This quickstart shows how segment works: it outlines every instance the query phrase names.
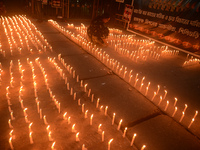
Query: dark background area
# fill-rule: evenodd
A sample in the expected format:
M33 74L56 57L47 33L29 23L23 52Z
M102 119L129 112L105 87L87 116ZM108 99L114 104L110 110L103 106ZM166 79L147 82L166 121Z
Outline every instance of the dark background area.
M122 15L125 7L125 4L131 4L131 0L125 0L124 3L120 3L116 2L116 0L69 0L64 0L64 10L65 8L64 17L67 18L68 16L68 9L67 11L68 5L68 1L69 3L69 18L83 18L90 19L94 16L96 16L104 12L108 12L111 16L113 16L117 13ZM27 14L34 16L36 12L36 6L37 0L31 1L33 0L0 0L5 6L7 12L6 15ZM48 16L52 16L61 15L62 13L61 8L59 8L57 14L56 12L56 8L52 8L51 4L52 0L48 0L48 4L43 6L42 10L43 10L44 15ZM5 15L1 11L1 15ZM35 5L33 6L30 5Z

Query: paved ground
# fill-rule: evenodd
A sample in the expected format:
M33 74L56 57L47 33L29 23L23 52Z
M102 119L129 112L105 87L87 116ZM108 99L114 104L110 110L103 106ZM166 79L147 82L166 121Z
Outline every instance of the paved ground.
M200 132L198 123L199 119L198 114L190 129L187 128L196 111L200 108L199 102L200 74L200 66L181 67L186 58L186 54L181 54L178 56L166 56L162 57L158 60L150 59L143 61L135 62L124 56L116 52L113 47L104 48L105 52L112 58L119 61L130 70L133 70L133 78L138 72L140 81L145 75L145 86L151 80L151 85L149 90L149 94L145 96L139 92L139 83L135 89L134 83L129 83L127 78L120 76L109 67L98 60L92 55L68 39L56 30L53 26L46 22L39 23L32 21L43 34L53 48L53 52L48 51L40 53L36 50L31 54L25 51L20 55L14 52L14 56L10 56L7 40L4 34L1 35L1 40L2 46L8 53L5 58L1 55L1 61L4 72L2 75L1 98L1 119L2 125L0 129L1 133L0 144L3 149L9 149L8 139L10 130L7 122L10 117L6 97L6 92L5 88L9 85L10 80L9 71L9 64L12 59L14 63L13 72L15 87L10 89L11 107L16 118L12 123L14 132L16 138L13 143L15 149L50 149L52 142L56 141L55 149L81 149L82 144L85 144L88 149L107 149L108 142L112 137L114 140L111 144L111 149L119 149L123 150L136 149L140 149L145 144L147 149L155 150L164 149L184 150L195 149L200 149L200 141L199 143ZM84 88L80 87L80 83L76 81L56 58L56 62L64 70L71 88L77 93L77 98L74 100L64 81L56 70L52 63L48 61L47 57L57 57L60 52L62 57L68 65L72 66L84 84L88 84L87 88L94 94L94 102L91 102L91 95L88 99L87 93L84 92ZM23 110L21 108L18 99L20 84L20 74L18 70L18 58L25 70L23 83L25 91L23 93L24 106L28 108L28 117L33 123L33 136L34 144L30 145L28 135L28 124L24 122ZM46 116L52 132L53 141L49 142L46 127L37 113L37 107L35 100L31 66L26 62L27 57L32 60L35 70L38 94L41 109ZM41 70L35 61L36 57L40 57L40 61L47 74L49 86L56 98L61 104L61 113L59 113L45 85L43 74ZM80 132L80 142L75 142L75 133L71 133L71 127L75 122L77 131ZM87 119L84 118L84 113L81 112L81 106L77 105L79 97L82 104L85 103L85 110L89 110ZM105 142L101 142L101 133L97 132L97 127L102 122L102 128L105 132ZM178 108L177 114L172 119L174 97L178 98L177 106ZM159 95L164 95L164 88L168 91L166 99L158 107ZM63 112L68 112L68 116L71 116L71 123L69 126L67 121L62 119ZM181 124L179 122L181 116L181 112L184 108L184 104L188 105L185 115ZM157 90L158 83L161 87L159 94L152 103L153 92ZM130 147L130 142L134 133L137 133L133 147ZM89 126L90 114L94 114L93 126ZM123 119L121 131L117 131L117 125L121 119ZM115 125L111 126L112 116L116 112ZM121 137L125 127L128 127L126 138ZM167 111L163 111L166 105L166 100L170 101ZM108 106L108 116L104 116L105 106ZM96 107L97 99L100 98L98 110ZM60 23L66 27L66 23ZM103 110L99 109L103 104ZM146 92L143 89L142 93ZM3 30L1 25L1 32Z

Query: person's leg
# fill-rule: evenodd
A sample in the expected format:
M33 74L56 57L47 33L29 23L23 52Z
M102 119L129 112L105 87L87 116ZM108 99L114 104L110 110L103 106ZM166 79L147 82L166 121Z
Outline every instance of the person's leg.
M36 12L38 21L42 21L42 16L41 9L42 5L41 7L41 1L36 1Z

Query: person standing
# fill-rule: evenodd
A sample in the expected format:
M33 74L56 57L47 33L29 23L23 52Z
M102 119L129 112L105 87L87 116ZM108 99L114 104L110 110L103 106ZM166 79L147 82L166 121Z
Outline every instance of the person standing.
M42 22L43 20L42 7L42 0L36 0L35 11L36 9L36 16L39 22Z
M105 22L106 24L110 19L110 18L109 14L105 13L100 16L98 16L92 20L90 25L87 30L87 34L89 39L91 42L100 46L108 46L107 40L106 40L109 34L109 30L108 27L105 26Z

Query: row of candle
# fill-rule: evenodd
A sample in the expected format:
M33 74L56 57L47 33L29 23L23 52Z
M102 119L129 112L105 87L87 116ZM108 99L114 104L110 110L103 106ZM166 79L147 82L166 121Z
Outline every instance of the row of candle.
M67 78L63 72L62 74L63 70L59 67L58 68L58 64L55 61L55 57L54 59L50 58L48 58L51 63L53 63L56 69L60 75L65 81L65 84L67 84L68 88L66 88L70 91L70 95L73 95L73 100L76 100L76 92L72 89L74 88L69 88L69 82L66 82L67 80ZM81 106L82 113L84 114L84 118L86 119L88 115L88 111L90 110L85 110L85 104L83 104L81 105L80 99L78 99L77 103L80 107ZM63 59L62 59L60 54L59 53L58 58L61 62L63 64L65 64L67 70L71 75L72 73L71 69L70 65L67 66ZM75 124L73 124L72 127L72 132L76 133L76 141L80 141L79 137L77 136L81 133L76 131L78 130L75 129ZM104 139L105 131L102 131L101 128L102 124L99 124L98 128L98 132L100 132L102 137L102 142L104 142ZM66 111L63 115L63 119L66 120L67 120L68 124L71 124L71 120L70 122L71 117L69 116L67 119L67 113ZM89 124L92 125L93 125L93 119L94 115L92 114L91 113ZM108 146L108 150L110 150L110 145L113 140L112 138L110 141L109 139ZM82 150L86 149L84 144L83 143ZM86 92L86 86L83 87L85 87L84 89ZM78 82L79 82L79 80L75 80ZM74 75L73 73L73 77L74 79ZM99 104L98 102L97 105Z
M23 101L22 99L24 87L22 83L22 79L20 82L21 87L20 85L19 95L19 99L21 106L21 107L23 110L24 115L26 123L29 123L29 134L30 144L31 144L35 143L33 142L32 133L33 133L31 127L33 123L28 120L27 108L24 108ZM46 117L46 115L45 114L42 118L42 109L40 109L39 104L39 103L37 95L37 84L35 78L36 80L36 76L34 72L34 68L32 62L29 62L29 60L27 57L27 61L30 65L32 69L32 73L33 81L35 96L35 101L37 105L37 110L40 115L40 119L43 119L45 124L47 124ZM22 66L20 60L18 60L19 71L21 75L21 80L23 75L24 69L22 69ZM11 138L9 138L9 142L11 150L12 149L14 149L12 142L13 137ZM50 132L48 127L48 131L49 141L53 140L52 139L51 136L51 130ZM11 71L13 66L13 62L11 60L10 65L11 65L10 70L10 74L13 75L13 73ZM9 110L11 113L11 119L14 120L15 118L14 119L12 111L9 106ZM13 127L11 123L11 120L9 119L8 123L10 128L14 128ZM10 93L9 88L8 86L6 89L7 93ZM55 141L52 145L52 149L54 149ZM9 94L6 94L7 98L10 98L7 95ZM12 75L11 77L13 77Z
M40 69L43 75L46 87L49 93L50 97L54 103L54 104L58 110L59 115L61 112L60 102L57 100L50 87L49 86L48 80L47 78L47 74L44 68L40 62L38 57L37 59L36 57L35 61L36 63ZM55 149L55 143L56 143L52 137L51 136L50 126L48 122L46 120L46 115L43 116L44 122L47 126L46 129L48 133L49 141L54 141L51 146L51 148L52 150ZM41 108L39 112L39 107L38 109L38 113L41 112ZM68 124L70 124L69 121L70 123L70 118L67 120L69 120ZM77 137L76 138L77 140Z
M123 40L119 39L121 40L114 39L114 41L112 37L110 40L109 35L108 40L108 41L112 47L113 46L116 45L116 44L121 46L121 48L129 48L136 49L140 47L149 48L153 49L154 42L147 40L136 40L135 38L131 37L130 37L127 39Z
M161 52L161 56L174 56L179 54L179 51L177 50L170 50L166 49L162 51Z
M196 66L200 65L200 59L194 58L190 58L192 59L187 60L183 63L183 67L187 66L191 66L198 65Z
M167 54L169 53L171 55L178 55L179 53L179 51L177 50L171 51L173 50L168 50L168 46L164 47L166 46L162 46L161 49L157 48L157 50L161 50L161 54L163 51L167 53ZM164 111L167 111L168 105L169 107L169 101L166 101L166 106L164 107ZM185 113L185 112L186 111L182 111L182 115L180 121L179 119L180 124L183 118ZM194 121L195 117L194 116L191 122L190 123L187 127L190 128L190 127ZM139 91L141 91L141 90L143 86L143 78L140 85ZM149 82L147 87L146 88L145 96L146 96L149 88L149 83L151 82ZM134 85L135 88L138 80L137 77L137 73L136 75L136 79ZM160 104L162 101L162 96L160 96L160 100L158 104L156 105L160 106ZM177 110L177 106L174 110L172 117L173 115L173 118ZM124 72L123 78L125 78L126 72L127 74L126 68ZM119 76L121 72L122 68L123 70L123 65L119 72ZM157 91L155 95L155 91L154 93L154 97L153 95L154 98L158 93ZM159 56L157 53L156 58L159 58L160 55ZM165 89L165 93L164 97L166 97L166 91ZM129 75L129 83L131 79L130 80L131 75L130 77ZM196 116L197 113L195 113L195 115L193 115ZM114 69L114 67L111 68ZM163 53L162 55L164 55ZM117 62L116 60L115 62ZM199 111L195 111L197 112ZM86 49L87 51L87 48ZM155 52L154 53L155 55ZM116 71L117 73L117 70Z
M63 79L65 79L65 82L67 78L63 78L63 75L66 76L62 73L62 69L59 67L58 66L56 62L55 64L55 57L54 59L48 58L50 62L52 62L55 66L55 67L60 75L61 75ZM102 142L104 141L104 137L105 131L102 131L101 128L102 124L99 124L98 128L98 132L101 132L102 136ZM79 135L79 131L78 133L75 128L75 124L73 124L72 127L72 132L77 132L76 135L76 141L78 141L80 140L78 136ZM69 116L67 120L67 112L66 111L63 115L63 119L68 121L68 124L71 124L71 120L70 122L71 116L70 118ZM82 111L84 114L84 118L87 118L88 112L88 110L84 111L84 106L86 105L82 104ZM64 59L62 59L60 54L59 53L58 58L61 62L61 63L66 65L66 63L64 63ZM76 100L75 94L77 94L72 92L71 91L74 91L72 89L68 88L69 91L70 89L70 91L70 95L74 95L74 98L72 99ZM137 134L134 134L130 145L132 146L134 142L136 135ZM110 139L108 143L108 150L110 149L110 145L113 140L114 139ZM120 130L122 122L122 120L121 119L117 128L119 130ZM72 74L72 73L71 69L68 68L72 68L68 65L68 67L65 68L69 71L70 74ZM92 125L93 115L93 113L90 117L90 125ZM123 137L125 137L127 129L128 128L125 128L123 133ZM113 114L112 125L114 125L115 113ZM99 106L99 98L97 101L96 108L100 107ZM107 105L105 108L105 115L107 115L107 111L108 107ZM87 84L85 84L84 89L85 93L86 92L86 88ZM85 149L85 145L83 143L82 150ZM80 99L79 99L77 104L80 105L81 105L80 103ZM141 149L143 149L147 146L143 145ZM70 83L66 82L65 83L66 85L67 83L69 87L69 84ZM91 88L88 92L88 98L89 96L89 91L91 91ZM101 110L103 106L101 106L100 109ZM94 99L90 100L93 101L93 100ZM94 98L94 95L93 96Z
M55 59L53 59L49 58L49 61L53 62L57 70L62 77L62 75L66 76L60 72L62 72L62 68L61 70L60 67L59 68L56 62L55 64ZM75 129L75 124L73 124L72 128L72 132L77 132L76 135L76 141L79 141L79 137L78 139L79 131L78 133ZM84 111L84 106L86 105L82 104L82 111L84 114L84 118L87 118L88 110ZM63 119L67 120L68 120L68 124L70 124L71 123L70 118L69 116L68 119L66 119L67 112L65 112L63 116ZM70 90L70 95L74 95L74 98L72 99L76 100L76 96L75 95L76 93L73 94L73 91L71 87L71 91L68 87L68 90ZM91 114L90 119L90 125L92 125L93 115L94 114ZM111 139L108 143L108 150L110 149L110 147L111 141L114 139ZM102 143L104 140L104 133L106 132L102 131ZM102 130L100 128L101 126L102 124L101 123L98 127L98 132ZM67 67L70 74L71 74L71 71L69 70L72 70L68 68L70 68L69 66ZM66 83L69 87L69 84L70 83L66 82L66 77L65 79L65 85ZM85 145L83 143L82 150L85 149ZM81 105L80 103L80 99L79 99L77 104L80 105ZM57 57L60 58L60 55ZM105 114L106 116L106 112L105 110ZM61 58L60 60L62 60ZM74 77L74 74L73 75ZM97 104L98 106L98 103Z
M18 49L21 55L21 48L18 47L18 45L17 45L15 40L13 36L13 29L11 29L11 26L10 26L8 21L6 17L5 19L9 28L10 33L12 38L8 37L8 33L6 28L4 22L2 24L4 27L5 32L7 36L10 46L11 54L12 56L12 45L10 41L11 38L13 42L13 43ZM27 118L27 114L26 112L27 108L24 108L23 101L21 98L22 94L23 86L21 86L20 89L19 94L19 98L21 106L24 112L25 117L25 121L28 123L29 122ZM15 26L13 20L12 21L10 17L9 18L9 19L12 23L14 28L17 33L17 34L20 39L20 43L23 48L23 45L20 33L17 31L21 31L21 29L18 25L18 23L17 23L15 18L14 18L17 28ZM13 75L12 77L13 72L11 72L11 71L13 64L11 60L10 71L11 79L10 83L10 87L14 87L13 84ZM18 61L19 69L19 70L21 74L21 80L20 84L22 85L23 77L23 71L25 71L21 69L20 61ZM10 106L9 107L10 115L11 115L11 119L14 120L15 118L13 116L13 112L10 107ZM7 99L9 106L11 103L10 102L9 94L7 93L6 94ZM11 138L10 137L9 141L11 148L12 150L13 148L13 146L11 140L13 139ZM32 144L32 133L30 133L30 141ZM11 122L10 118L8 122L10 127L12 127ZM28 43L27 40L27 36L26 38L22 31L23 37L25 37L26 41L26 43ZM29 34L29 38L30 36L31 34L33 37L37 37L31 33L32 34L28 33L26 34ZM2 52L5 58L5 52L4 50L3 53L1 49L1 54ZM8 91L9 88L7 86L7 91ZM1 19L4 21L4 18ZM46 39L45 42L47 43ZM45 45L44 49L46 47ZM22 25L24 28L23 24ZM28 45L27 46L29 49ZM33 41L32 39L31 41ZM25 29L26 31L26 28Z
M154 51L150 51L149 49L143 49L142 47L140 48L136 51L130 51L127 49L120 48L118 45L115 45L115 51L116 51L120 54L125 56L136 62L138 62L138 59L145 61L146 61L148 57L153 58L156 60L158 60L160 58L160 54Z
M135 60L136 63L138 59L140 59L146 61L147 59L147 57L154 58L156 60L157 60L161 57L159 56L169 56L178 55L179 53L179 51L177 50L169 50L168 51L167 46L165 50L162 50L163 47L161 47L161 49L155 51L150 49L148 48L150 47L146 47L149 49L144 49L144 46L139 46L138 50L133 51L126 49L124 49L124 46L121 46L121 42L120 42L114 45L115 52L116 50L119 54L126 55L124 56L131 58L129 59ZM111 42L112 44L112 39Z
M35 40L38 44L38 46L40 46L45 52L48 46L49 50L50 48L50 51L52 51L52 47L47 41L47 39L45 39L41 32L37 29L33 23L31 23L31 21L24 16L22 16L24 17L20 16L25 23L29 31L31 31L31 27L35 32L36 33L35 36ZM39 40L40 38L41 40L41 41ZM37 36L38 34L38 38Z
M33 123L30 123L30 121L28 119L27 108L24 107L22 96L23 96L24 86L22 82L24 81L23 76L23 72L26 70L22 69L22 66L20 60L18 60L19 72L21 75L19 94L19 100L21 108L23 111L24 116L26 124L27 123L29 123L29 136L30 141L31 145L33 143L32 132L31 127ZM15 117L13 116L13 112L10 106L11 105L10 98L11 97L7 96L11 94L9 90L9 85L6 89L6 95L8 103L8 107L11 117L12 118L8 120L9 127L12 128L13 128L12 123L11 125L11 120L15 120ZM12 139L15 139L15 136L13 136L13 130L10 130L12 131L8 134L10 134L9 143L11 149L14 149L14 147L12 143ZM10 75L12 82L13 80L13 74L12 70L13 66L13 62L11 59L10 66ZM11 87L14 88L13 84Z
M91 93L91 89L87 90L86 88L88 84L86 84L83 86L83 83L81 79L80 84L80 86L83 87L84 87L84 91L88 93L88 96L89 98L91 94L91 97L91 102L95 101L94 100L94 94L92 94ZM59 54L58 57L58 59L68 71L71 74L72 71L70 71L70 67L66 67L67 65L64 60L64 59L61 58L61 54ZM102 110L103 109L103 105L102 105L99 107L100 100L99 97L96 101L96 108L99 108L99 110ZM82 104L82 111L85 115L84 114L85 118L87 118L87 116L88 110L84 111L85 104ZM121 129L122 119L121 119L117 127L117 130L120 130ZM135 133L132 138L131 143L130 145L132 146L134 142L136 135ZM113 113L112 120L112 125L114 125L115 119L115 115L116 117L115 113ZM53 62L54 62L55 67L58 68L57 63L55 63L55 58L53 59L50 58L49 60ZM125 137L126 136L127 128L126 126L123 132L123 137ZM106 106L104 112L105 116L107 116L108 106ZM93 113L90 118L90 125L92 125L92 123ZM102 124L99 124L98 129L98 131L102 131L101 130L100 128ZM80 99L79 99L77 104L80 106L81 106L80 101ZM104 132L102 132L102 139L105 139L103 138L104 136ZM141 147L143 148L147 147L145 146ZM79 80L75 80L78 82L79 82ZM75 101L75 97L74 95L74 99ZM59 71L58 71L59 73L61 72ZM77 77L79 77L78 74ZM70 66L69 64L68 66ZM73 95L72 93L71 95Z
M116 68L116 73L120 75L124 68L124 72L122 77L125 79L127 73L127 67L125 67L122 64L121 69L120 66L120 62L119 62L116 60L110 58L109 60L109 55L102 51L102 49L99 49L95 46L89 42L87 42L87 40L83 38L80 34L75 37L75 34L69 31L66 32L69 33L73 35L73 36L66 35L70 38L77 43L81 43L81 47L82 46L84 50L86 50L96 57L97 58L102 62L112 69L114 72L115 65L118 64ZM61 32L64 34L65 34L66 30L62 27L58 25L55 21L48 21ZM132 69L129 74L129 79L128 81L130 82L132 77L133 77L132 73ZM169 105L169 101L167 101L166 105L163 110L166 111ZM145 92L146 91L144 95L147 96L149 88L147 85ZM138 80L137 76L134 84L134 86L135 88L137 84L139 79ZM140 90L141 92L143 85L145 84L141 83L139 92ZM190 128L190 124L186 127L189 128ZM179 123L181 123L182 119L180 119ZM178 51L176 51L175 54L178 54ZM105 58L107 58L107 61L105 61ZM157 93L156 95L154 91L154 94L156 97ZM184 115L182 115L181 118L183 118ZM162 101L163 100L160 100L160 104ZM121 70L118 71L119 67L120 69ZM162 50L164 47L161 47ZM79 41L83 41L82 43ZM175 107L175 111L177 110ZM94 46L96 49L95 51ZM166 49L169 47L164 48ZM156 104L157 106L159 105L157 104ZM138 75L137 73L136 76ZM193 118L191 119L194 120ZM77 39L78 37L78 41ZM192 122L193 123L194 121Z
M25 41L28 51L32 53L33 49L31 47L30 49L29 40L34 45L39 52L41 52L40 48L45 51L46 51L47 47L49 47L51 51L52 49L52 48L44 37L30 21L26 17L22 16L13 16L12 18L8 17L3 17L1 18L5 33L7 37L10 48L10 52L12 56L13 54L13 46L15 46L15 47L19 52L21 55L22 48L25 49L23 41ZM12 31L16 31L15 32L18 37L19 42L16 41L14 37L14 32ZM36 34L32 33L34 32L38 34ZM21 44L18 44L19 43Z

